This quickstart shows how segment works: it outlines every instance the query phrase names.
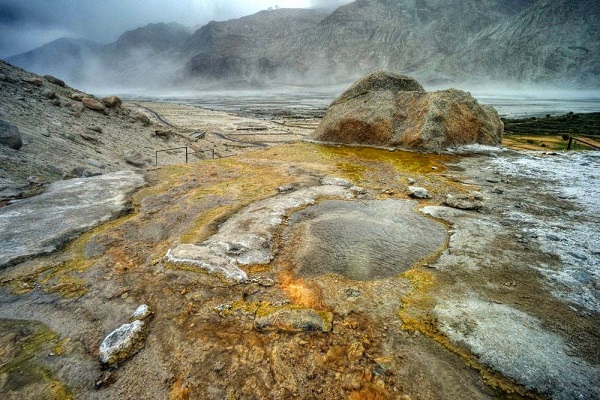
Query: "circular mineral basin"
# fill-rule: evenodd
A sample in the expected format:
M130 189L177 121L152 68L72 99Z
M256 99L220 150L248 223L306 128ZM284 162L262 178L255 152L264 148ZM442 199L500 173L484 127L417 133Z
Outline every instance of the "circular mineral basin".
M290 218L290 225L293 248L287 250L296 268L296 272L299 276L310 277L328 273L339 274L355 280L367 281L381 279L399 274L421 259L438 251L445 245L447 234L445 227L441 224L418 214L415 210L417 203L413 201L391 199L380 201L350 201L332 200L323 202L292 214Z

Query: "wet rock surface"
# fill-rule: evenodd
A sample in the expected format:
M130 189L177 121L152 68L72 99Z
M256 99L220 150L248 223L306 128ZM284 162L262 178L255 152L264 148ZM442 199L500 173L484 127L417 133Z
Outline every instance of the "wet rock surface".
M249 276L237 265L267 264L273 259L273 241L274 233L290 210L312 204L320 197L332 197L353 198L353 192L345 188L346 185L325 184L325 185L301 189L293 192L255 203L230 218L219 229L218 233L199 245L187 244L180 245L167 253L166 257L169 262L194 265L210 273L216 274L233 281L245 281Z
M145 183L143 176L132 172L118 172L96 177L58 182L51 185L40 195L19 201L7 206L0 208L0 268L25 258L54 251L63 244L90 228L115 217L125 209L128 194Z
M322 202L290 216L290 240L298 244L293 258L297 267L297 274L301 276L312 276L333 273L360 281L381 279L398 275L423 258L432 254L443 247L446 237L446 231L443 225L419 215L413 210L418 206L415 202L403 200L370 201L352 202L334 200Z

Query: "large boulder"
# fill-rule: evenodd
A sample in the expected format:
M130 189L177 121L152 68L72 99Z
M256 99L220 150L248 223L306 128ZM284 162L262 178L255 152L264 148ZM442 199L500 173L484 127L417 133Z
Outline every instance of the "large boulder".
M468 93L454 89L426 93L417 81L409 77L383 72L376 72L358 81L330 105L325 116L313 134L313 138L319 141L340 143L400 147L415 150L436 152L448 147L475 143L496 146L502 144L503 124L495 110L489 106L481 105Z
M17 127L5 121L0 120L0 145L7 146L15 150L17 150L21 148L23 144L21 135Z

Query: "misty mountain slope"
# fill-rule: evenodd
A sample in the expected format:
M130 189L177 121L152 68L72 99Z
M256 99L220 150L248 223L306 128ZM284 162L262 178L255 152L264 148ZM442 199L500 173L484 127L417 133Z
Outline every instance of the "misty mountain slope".
M594 86L600 86L600 3L596 0L539 0L533 6L501 23L482 31L469 42L465 49L448 61L458 70L464 71L466 76L484 77L500 80L565 83L575 84L579 86L590 84Z
M156 23L125 32L114 42L104 46L98 55L100 61L98 74L105 82L96 83L102 85L106 83L115 83L127 86L148 86L152 84L160 84L169 79L179 67L166 52L188 39L193 33L190 28L177 23Z
M469 0L456 1L444 0L358 0L348 5L340 7L320 23L318 28L296 36L289 36L275 43L268 51L269 58L288 60L306 64L307 68L325 71L336 71L342 76L363 74L374 69L382 68L405 73L413 73L429 69L440 64L443 59L455 53L473 36L482 30L520 11L534 1L494 0L481 1ZM435 70L433 78L438 78L442 72Z
M65 38L60 38L33 50L25 53L7 58L6 61L10 63L24 68L32 72L40 74L50 74L60 77L65 80L70 84L86 80L89 68L97 56L102 46L95 42L83 39Z
M265 50L275 41L285 37L293 36L316 27L327 15L324 11L309 9L277 9L279 10L263 11L243 18L220 22L213 21L196 31L178 50L179 56L186 64L186 71L193 76L228 78L234 76L240 78L246 78L256 71L260 74L268 74L273 72L277 67L270 58L265 57Z
M50 45L51 51L44 47L11 59L16 65L42 73L50 73L89 88L107 84L128 87L152 88L167 84L185 86L196 83L285 81L295 83L337 83L349 81L377 69L412 75L427 85L461 82L517 81L552 84L566 84L578 87L600 87L600 45L599 2L594 0L358 0L330 12L312 9L279 9L221 22L211 22L194 32L178 24L153 24L125 33L114 43L77 52Z

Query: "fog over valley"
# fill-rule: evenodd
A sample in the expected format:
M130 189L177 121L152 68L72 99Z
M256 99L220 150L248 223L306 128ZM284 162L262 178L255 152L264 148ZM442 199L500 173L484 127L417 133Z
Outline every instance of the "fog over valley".
M176 90L267 89L281 84L324 85L346 84L369 72L382 69L413 76L430 88L458 87L489 92L499 87L526 92L530 88L548 88L597 90L600 86L600 5L594 0L560 1L541 0L445 1L418 1L361 0L353 2L280 2L280 6L295 6L304 8L287 9L264 2L226 2L192 1L178 2L177 6L157 1L147 3L129 2L111 7L80 2L78 6L40 2L38 9L25 17L21 3L3 1L2 52L7 55L10 38L32 26L34 33L47 29L48 39L63 29L68 35L21 54L7 57L7 61L34 72L59 76L69 84L93 91L108 87L130 92ZM116 30L141 25L117 36Z

